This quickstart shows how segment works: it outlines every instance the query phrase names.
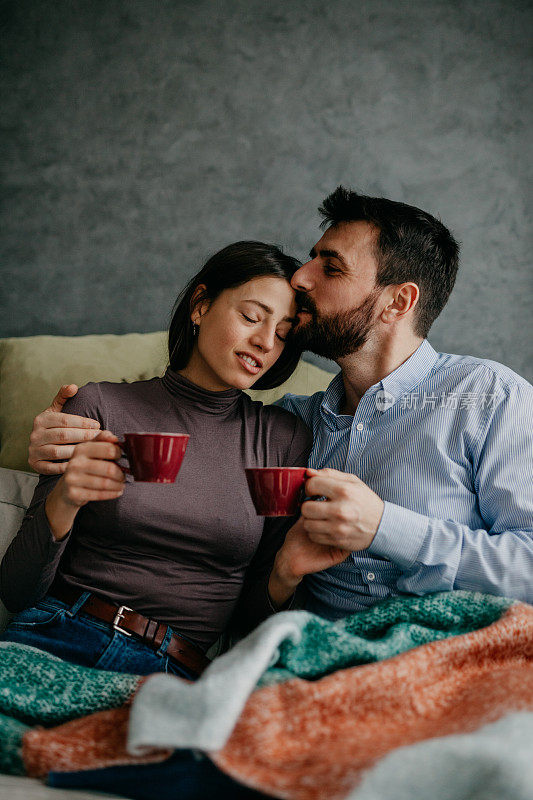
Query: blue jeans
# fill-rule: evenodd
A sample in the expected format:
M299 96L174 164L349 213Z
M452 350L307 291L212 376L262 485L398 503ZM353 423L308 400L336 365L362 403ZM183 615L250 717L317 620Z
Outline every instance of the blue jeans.
M171 673L190 680L195 680L198 676L165 654L172 633L169 629L158 651L154 651L141 641L116 630L110 625L83 612L83 605L90 596L88 592L81 595L75 604L71 606L48 595L34 606L16 614L0 639L29 645L48 652L74 664L112 671L143 675L159 672Z
M48 774L47 785L64 788L89 789L116 794L135 800L212 800L268 800L267 795L239 784L230 777L222 772L206 757L199 757L190 750L178 750L167 760L158 764L144 765L120 766L70 773L52 772Z

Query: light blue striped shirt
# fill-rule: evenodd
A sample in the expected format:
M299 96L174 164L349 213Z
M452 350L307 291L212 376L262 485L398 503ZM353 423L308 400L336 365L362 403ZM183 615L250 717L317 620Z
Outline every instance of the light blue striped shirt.
M500 363L466 356L437 353L426 339L408 360L363 395L353 417L339 413L345 396L341 374L335 376L327 390L310 397L287 395L278 403L301 418L313 430L314 442L308 465L318 469L327 467L356 474L384 500L385 508L376 536L368 549L353 553L339 566L306 577L309 610L333 619L370 606L387 597L406 593L420 595L432 592L459 589L485 592L533 602L533 386Z

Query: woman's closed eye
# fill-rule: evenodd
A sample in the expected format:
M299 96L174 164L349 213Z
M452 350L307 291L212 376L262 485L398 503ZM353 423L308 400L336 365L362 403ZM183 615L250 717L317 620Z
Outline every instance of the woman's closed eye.
M257 324L257 323L261 322L261 320L248 317L244 312L240 312L245 320L253 324ZM286 338L288 334L289 333L282 335L276 331L276 335L278 339L282 342L286 342Z
M288 326L285 325L281 330L277 331L276 330L276 335L280 341L285 342L286 342L293 329L294 326L292 324Z

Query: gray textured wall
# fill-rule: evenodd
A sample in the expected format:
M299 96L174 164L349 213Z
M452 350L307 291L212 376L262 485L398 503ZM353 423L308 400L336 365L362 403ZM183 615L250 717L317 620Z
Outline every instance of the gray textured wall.
M531 2L500 0L368 0L236 0L172 2L159 0L41 1L2 2L2 150L4 161L2 227L2 298L0 306L0 336L145 331L163 328L178 288L214 249L239 238L259 238L280 243L301 258L318 237L316 205L339 183L415 204L441 216L463 243L462 270L453 296L429 338L440 349L495 358L533 379L531 320L531 228L526 184L532 172L529 145L532 99L528 91L528 43L532 27Z

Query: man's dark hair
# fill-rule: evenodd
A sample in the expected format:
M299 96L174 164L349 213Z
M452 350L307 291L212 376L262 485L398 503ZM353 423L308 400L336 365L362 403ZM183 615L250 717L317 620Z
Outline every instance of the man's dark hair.
M318 212L324 217L321 227L334 226L344 222L367 221L378 230L375 246L375 254L378 265L376 283L380 286L412 282L419 286L420 296L416 311L415 334L426 338L431 326L442 310L454 286L459 262L459 245L450 232L439 220L421 209L400 202L366 196L340 186L324 200Z

